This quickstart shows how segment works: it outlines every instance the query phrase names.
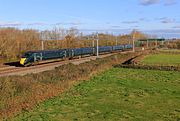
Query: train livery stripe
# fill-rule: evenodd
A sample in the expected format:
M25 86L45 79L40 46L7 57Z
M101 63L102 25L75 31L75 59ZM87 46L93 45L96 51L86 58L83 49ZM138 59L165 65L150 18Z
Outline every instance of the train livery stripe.
M26 58L21 58L20 63L21 65L25 65L24 64L26 60Z

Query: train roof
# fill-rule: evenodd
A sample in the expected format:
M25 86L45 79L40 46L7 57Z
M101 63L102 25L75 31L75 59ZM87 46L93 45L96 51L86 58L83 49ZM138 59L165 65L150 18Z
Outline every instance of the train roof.
M67 50L65 49L58 49L54 50L40 50L28 51L25 53L32 53L43 52L47 52L56 51Z
M77 49L81 49L92 48L94 47L85 47L83 48L71 48L65 49L61 49L47 50L40 50L28 51L24 53L34 53L47 52L53 52L66 50ZM113 47L111 46L98 46L101 47ZM114 45L117 46L123 46L121 45ZM123 44L126 45L130 45L128 44Z
M149 39L141 39L137 41L165 41L165 39L163 38L151 38Z
M40 50L28 51L24 53L33 53L46 52L53 52L65 50L74 49L84 49L82 48L70 48L66 49L61 49L47 50ZM84 47L87 48L92 48L90 47Z

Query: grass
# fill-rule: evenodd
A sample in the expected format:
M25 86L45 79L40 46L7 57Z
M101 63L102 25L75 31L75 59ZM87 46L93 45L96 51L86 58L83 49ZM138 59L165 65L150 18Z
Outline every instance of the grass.
M161 65L176 66L180 66L180 54L152 54L147 56L146 56L142 62L143 64L152 65Z
M179 52L180 52L180 49L166 49L168 50L163 49L165 50L161 49L158 51L163 52L173 52L171 53L176 52L174 53Z
M18 114L22 111L27 111L32 109L38 104L53 97L57 96L63 92L64 90L68 89L73 86L74 82L75 84L77 80L87 80L95 74L101 73L103 70L103 72L108 69L112 68L113 65L124 62L124 61L129 59L137 55L138 53L129 53L125 54L121 54L115 55L101 59L100 58L93 61L88 62L77 65L69 64L58 67L53 70L47 71L41 73L35 74L30 74L23 76L17 76L1 77L0 80L0 120L8 118Z
M91 80L79 83L71 89L64 93L58 97L48 100L40 104L33 110L29 112L25 111L11 120L34 120L41 121L39 120L47 121L51 120L55 121L64 120L94 120L99 121L106 120L110 121L123 120L132 120L137 121L141 120L145 121L162 120L180 120L180 76L179 72L167 71L144 70L114 68L112 69L92 78Z

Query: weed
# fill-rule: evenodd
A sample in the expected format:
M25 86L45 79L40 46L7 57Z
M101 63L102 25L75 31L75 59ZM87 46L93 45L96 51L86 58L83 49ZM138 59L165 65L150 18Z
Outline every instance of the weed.
M94 61L83 63L79 65L77 65L69 64L58 67L54 70L44 72L36 74L30 74L23 76L13 76L0 78L0 95L1 93L0 101L1 105L0 106L0 118L12 116L17 114L23 110L27 111L31 109L39 103L47 99L49 99L60 94L63 90L67 89L73 85L77 80L86 80L91 76L106 70L112 67L113 64L117 64L122 62L134 56L134 52L133 54L118 55L102 59L98 59Z
M107 71L92 78L88 81L84 81L80 83L78 83L72 88L61 95L57 97L53 98L42 103L36 108L28 113L23 113L12 120L44 120L42 119L51 120L60 120L58 119L67 120L130 120L178 120L180 117L180 105L179 107L180 101L180 88L179 81L180 77L179 72L175 72L167 71L145 70L139 69L132 69L114 68Z

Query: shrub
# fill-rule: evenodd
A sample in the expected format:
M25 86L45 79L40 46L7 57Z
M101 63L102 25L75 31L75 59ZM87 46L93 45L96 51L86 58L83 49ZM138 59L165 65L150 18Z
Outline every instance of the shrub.
M120 63L137 55L138 53L134 54L133 52L132 54L118 55L113 56L84 63L77 65L69 64L58 67L53 70L40 73L36 74L29 74L25 76L13 76L0 78L0 96L1 94L0 103L1 103L0 108L0 120L2 116L3 117L8 116L12 116L23 110L27 111L32 108L40 102L58 95L65 89L67 89L74 84L75 81L88 79L89 77L93 75L101 72L112 67L113 64L117 64Z

